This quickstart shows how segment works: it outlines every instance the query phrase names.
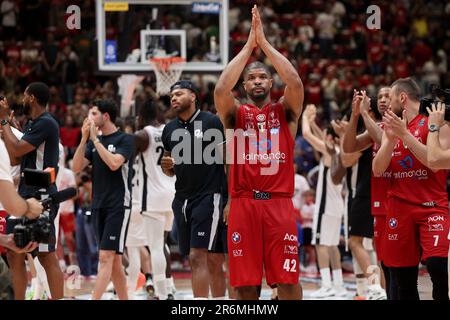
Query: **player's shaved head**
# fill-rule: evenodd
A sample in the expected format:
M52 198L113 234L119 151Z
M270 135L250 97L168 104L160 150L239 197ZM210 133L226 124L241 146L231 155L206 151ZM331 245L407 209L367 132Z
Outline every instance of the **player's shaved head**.
M263 69L267 74L270 79L271 77L271 73L269 67L263 63L259 61L254 61L246 66L244 70L243 75L244 80L246 79L249 72L256 69Z

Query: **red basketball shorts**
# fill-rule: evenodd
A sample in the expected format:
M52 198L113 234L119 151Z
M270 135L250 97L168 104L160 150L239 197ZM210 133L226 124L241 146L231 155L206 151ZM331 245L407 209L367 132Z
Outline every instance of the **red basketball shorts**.
M400 267L415 266L430 257L447 257L450 242L448 238L449 228L449 223L448 208L442 207L428 207L406 202L397 198L391 197L388 201L388 212L386 218L386 234L384 242L383 259L386 266L391 267Z
M249 198L232 198L230 206L228 232L228 246L230 277L230 283L232 287L251 286L256 286L261 284L264 269L267 283L271 285L278 284L298 284L299 274L298 237L294 210L291 198L280 198L268 200L257 200Z

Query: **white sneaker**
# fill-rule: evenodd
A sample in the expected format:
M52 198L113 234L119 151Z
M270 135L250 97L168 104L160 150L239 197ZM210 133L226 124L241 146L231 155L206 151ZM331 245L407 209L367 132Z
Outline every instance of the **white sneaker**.
M370 287L367 293L367 300L387 300L387 295L385 291L381 287L381 291L380 289L372 289Z
M175 294L177 291L175 286L173 285L172 285L167 288L167 292L173 295L175 295Z
M319 299L334 296L336 293L334 289L330 287L321 287L321 288L317 290L310 295L310 297L314 299Z
M137 300L136 296L134 291L129 290L128 293L128 300Z
M335 292L335 296L338 297L347 297L348 293L347 289L343 286L336 286L333 288Z

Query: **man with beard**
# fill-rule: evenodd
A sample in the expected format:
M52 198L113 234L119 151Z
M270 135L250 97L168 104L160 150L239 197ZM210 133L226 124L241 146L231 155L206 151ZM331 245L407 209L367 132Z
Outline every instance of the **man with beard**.
M12 130L8 120L8 111L9 107L5 98L0 103L0 122L3 132L3 138L13 165L21 163L21 173L26 169L34 169L43 170L47 168L54 168L57 174L59 155L59 125L46 109L50 94L48 86L41 82L33 82L25 90L23 100L24 114L31 119L24 128L24 134L20 140L17 139ZM55 251L56 243L42 244L32 254L37 257L46 271L52 299L63 299L64 280ZM19 254L9 251L8 260L12 270L15 299L24 300L27 284L27 277L25 265L25 254ZM57 189L54 183L43 192L40 187L26 186L22 177L19 184L19 194L25 198L37 197L55 193ZM54 239L56 239L56 232L55 227L58 223L57 206L51 206L50 211L45 213L53 223L51 231ZM7 232L11 233L15 224L12 219L8 219Z
M93 102L88 117L84 120L82 128L82 138L73 158L73 171L77 173L82 171L88 164L92 164L92 181L93 185L92 216L99 246L99 262L97 278L92 295L92 300L100 300L110 280L113 282L119 300L128 300L128 295L125 274L122 265L122 257L130 215L131 201L131 185L134 145L134 140L132 136L118 130L115 124L117 109L115 102L110 100L98 100Z
M222 156L224 136L223 127L218 117L208 112L204 112L197 108L198 91L191 81L182 80L175 83L171 88L170 94L172 107L177 114L177 118L168 123L164 128L162 134L162 140L164 147L164 155L161 159L161 167L164 173L169 176L176 176L175 189L175 197L172 203L179 246L182 255L188 255L192 271L192 286L194 299L208 299L210 286L212 298L223 299L225 295L225 279L222 267L226 250L224 245L226 233L222 215L224 205L226 201L223 196L227 194L225 171Z
M449 240L447 236L449 231L448 198L446 187L447 172L443 170L433 170L427 159L427 149L426 142L429 133L436 129L428 123L428 117L419 114L420 98L420 90L416 82L409 78L396 80L391 86L390 99L390 107L383 117L384 127L381 146L373 161L373 171L375 176L380 176L390 167L391 174L387 206L385 245L386 250L383 255L384 262L390 269L391 274L398 287L398 300L418 300L419 296L417 287L419 262L425 262L433 284L433 300L448 300L447 252L449 247ZM439 136L441 145L445 148L450 148L450 128L443 126Z
M302 110L304 95L303 84L297 72L290 62L267 41L258 10L255 5L252 10L252 27L246 44L237 56L227 65L217 83L214 94L216 107L226 129L235 129L234 134L227 143L234 142L230 177L231 203L229 213L228 240L231 286L237 287L238 299L258 299L257 287L261 284L264 266L267 283L272 286L278 286L278 299L301 299L302 294L299 279L298 234L292 200L294 185L293 150L298 123ZM272 102L269 94L273 81L268 67L260 62L254 62L245 67L256 46L260 48L270 61L281 78L286 84L284 95L278 102ZM243 72L243 84L249 103L243 104L234 98L232 91Z

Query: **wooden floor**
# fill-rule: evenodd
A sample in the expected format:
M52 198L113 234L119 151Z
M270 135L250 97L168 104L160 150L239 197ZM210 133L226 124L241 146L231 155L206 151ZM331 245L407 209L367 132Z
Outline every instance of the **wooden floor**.
M65 296L69 299L79 299L86 300L90 299L90 294L95 284L95 280L79 279L79 289L68 289L76 283L70 278L66 281ZM190 276L192 275L188 272L175 272L174 274L175 284L177 291L175 295L175 299L180 300L188 300L193 298L192 293ZM310 300L310 294L319 288L320 282L318 274L302 273L300 278L304 294L304 300ZM431 300L431 282L428 274L422 271L419 280L419 293L422 300ZM345 274L344 277L345 286L348 291L348 296L338 299L345 300L353 300L356 293L355 277L351 274ZM266 284L263 284L261 299L266 300L270 299L272 291ZM140 300L145 300L150 299L143 289L136 291L135 299ZM116 299L116 298L112 292L106 292L103 298L107 300ZM327 300L336 300L337 298L327 298Z

